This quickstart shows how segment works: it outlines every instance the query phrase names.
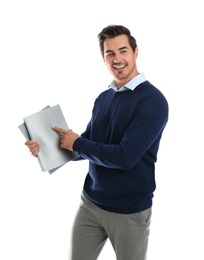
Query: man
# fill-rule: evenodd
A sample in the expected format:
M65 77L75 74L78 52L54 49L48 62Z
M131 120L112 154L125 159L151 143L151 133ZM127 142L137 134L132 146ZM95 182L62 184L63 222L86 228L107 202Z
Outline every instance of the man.
M77 151L83 159L89 160L89 169L84 184L82 195L82 202L76 216L73 227L70 260L96 260L108 238L109 238L116 254L117 260L146 260L153 195L156 187L155 182L155 166L160 140L168 119L168 104L164 95L145 78L144 74L138 72L136 61L138 54L138 48L135 39L126 27L118 25L110 25L103 29L98 36L102 56L106 65L114 78L108 89L101 93L95 101L92 113L92 117L85 131L81 136L71 130L67 131L56 126L52 130L62 133L60 140L60 148ZM32 154L36 156L40 149L40 144L34 140L25 142Z

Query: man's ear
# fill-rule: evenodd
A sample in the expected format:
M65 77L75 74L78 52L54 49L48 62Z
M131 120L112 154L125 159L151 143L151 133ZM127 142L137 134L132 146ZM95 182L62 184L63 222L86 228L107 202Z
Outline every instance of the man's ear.
M138 53L139 51L137 46L134 53L135 54L135 58L137 58L138 57Z

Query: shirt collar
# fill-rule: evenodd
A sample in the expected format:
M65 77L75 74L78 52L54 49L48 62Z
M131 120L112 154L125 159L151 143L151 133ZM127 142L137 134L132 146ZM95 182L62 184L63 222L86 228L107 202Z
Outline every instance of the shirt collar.
M114 80L113 80L109 86L110 87L115 91L118 92L124 91L131 90L133 91L137 86L146 81L144 74L145 73L140 73L131 80L128 82L123 86L119 89L118 89L116 84Z

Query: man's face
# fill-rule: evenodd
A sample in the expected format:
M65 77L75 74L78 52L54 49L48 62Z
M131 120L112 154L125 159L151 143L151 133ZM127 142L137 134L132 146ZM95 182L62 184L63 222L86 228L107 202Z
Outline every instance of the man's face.
M122 87L125 84L138 74L138 72L136 66L136 59L138 54L138 50L137 47L134 53L127 39L129 38L125 35L121 35L114 38L112 38L106 39L104 43L104 61L112 75L113 75L118 88Z

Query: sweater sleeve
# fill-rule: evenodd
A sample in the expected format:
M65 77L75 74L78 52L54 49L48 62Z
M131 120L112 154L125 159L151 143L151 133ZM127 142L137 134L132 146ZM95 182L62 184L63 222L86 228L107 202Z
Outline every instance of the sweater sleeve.
M105 144L92 141L86 138L86 135L82 136L75 141L73 148L84 158L95 164L106 167L124 170L128 170L134 167L145 153L149 151L151 153L151 146L158 147L161 136L168 119L168 105L166 99L161 95L154 95L146 98L139 110L135 113L133 119L125 130L122 137L120 143L116 144ZM153 155L155 162L157 150L151 154Z

